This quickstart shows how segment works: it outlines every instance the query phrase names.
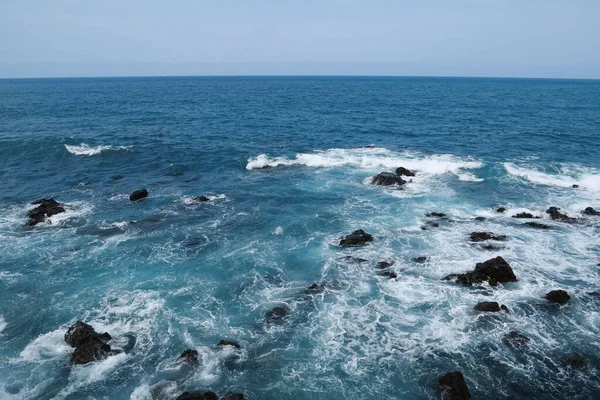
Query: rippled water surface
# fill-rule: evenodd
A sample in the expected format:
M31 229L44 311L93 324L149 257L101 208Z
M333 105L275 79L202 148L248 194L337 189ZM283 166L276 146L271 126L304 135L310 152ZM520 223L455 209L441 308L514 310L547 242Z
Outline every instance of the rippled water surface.
M0 80L0 387L0 399L173 399L186 390L238 391L250 399L440 399L437 377L449 371L462 370L474 398L505 399L600 398L600 298L587 293L600 291L600 218L581 214L586 207L600 208L600 81L390 78L163 78ZM112 335L111 346L128 351L85 366L69 366L72 349L64 341L64 332L78 319ZM493 287L486 284L464 287L441 277L473 270L475 264L497 256L507 259L519 281ZM33 228L25 226L31 201L50 196L65 204L66 211ZM402 190L371 186L369 177L403 166L417 173ZM361 227L375 238L367 247L339 248L339 238ZM509 237L490 250L468 240L472 231L486 231ZM562 308L551 305L542 297L553 288L568 290L572 301ZM511 313L477 313L472 307L483 300L507 305ZM188 348L199 350L200 363L195 369L178 362L179 353ZM517 331L531 340L521 348L510 347L503 338L510 331ZM579 220L575 223L553 221L545 211L550 205ZM522 224L528 221L511 217L529 211L550 229L535 229ZM280 322L264 322L263 315L278 305L290 311ZM587 367L574 370L565 359L577 355L587 358ZM377 262L391 262L397 279L382 276ZM145 186L150 197L130 203L129 193ZM222 338L240 342L241 350L215 347ZM424 215L442 211L449 218L438 220ZM324 291L306 291L312 283L325 284ZM417 256L428 256L426 263L412 261ZM209 197L207 202L193 201L200 194Z

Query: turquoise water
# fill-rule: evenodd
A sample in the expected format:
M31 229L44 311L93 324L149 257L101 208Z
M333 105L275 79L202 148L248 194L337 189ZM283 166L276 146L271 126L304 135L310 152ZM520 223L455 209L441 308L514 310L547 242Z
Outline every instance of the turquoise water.
M600 290L600 218L580 214L585 207L600 208L600 81L415 78L161 78L0 80L0 399L171 399L187 390L238 391L250 399L440 399L437 378L448 371L462 370L475 399L600 398L600 300L586 293ZM69 366L72 349L64 343L63 334L78 319L112 335L111 346L129 351L86 366ZM497 286L462 287L441 277L474 269L475 264L500 255L510 263L520 282ZM67 211L32 229L25 226L31 201L50 196L65 204ZM403 166L417 173L403 190L370 186L369 177ZM488 231L509 236L495 251L468 242L472 231ZM361 227L375 238L363 248L344 249L337 246L341 237ZM571 294L571 304L557 309L542 298L551 289L565 289ZM472 309L479 301L497 301L508 306L511 314L480 314ZM511 216L524 211L541 216L550 229L536 231ZM532 339L524 349L510 348L501 339L514 329ZM176 359L187 347L199 350L201 361L196 369L183 366ZM574 224L552 221L544 211L551 205L580 220ZM280 323L264 323L263 315L277 305L289 308L289 313ZM587 357L587 369L570 369L563 359L576 354ZM377 262L394 262L395 280L379 276ZM451 219L431 228L426 212L444 212ZM222 338L240 342L242 351L214 347ZM150 197L134 203L127 196L145 186ZM307 294L306 288L314 283L327 283L325 292ZM411 260L419 255L429 257L423 265ZM200 194L210 197L208 202L193 202Z

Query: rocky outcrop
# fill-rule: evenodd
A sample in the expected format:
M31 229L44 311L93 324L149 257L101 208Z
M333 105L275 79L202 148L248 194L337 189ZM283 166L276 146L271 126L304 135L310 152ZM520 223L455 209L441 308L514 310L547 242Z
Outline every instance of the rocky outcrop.
M384 186L404 186L407 182L397 175L392 173L387 172L383 172L372 178L371 184L375 185Z
M491 286L495 286L499 283L517 282L517 279L511 267L502 257L498 256L498 257L488 260L482 263L477 263L475 268L473 271L461 274L452 274L445 277L444 280L456 280L457 283L467 286L471 286L478 283L488 282Z
M373 240L373 236L367 233L364 230L360 229L353 232L340 241L340 246L345 247L353 247L362 246Z
M184 392L184 393L177 397L176 400L218 400L218 397L215 392Z
M534 216L533 214L525 212L523 212L512 216L512 218L529 219L538 219L542 217L540 216Z
M464 378L463 374L459 371L454 371L446 374L439 378L439 385L443 392L443 398L449 400L466 400L471 399L471 394L467 385Z
M136 201L137 201L148 196L148 190L144 188L144 189L137 190L132 193L129 198L131 202Z
M553 290L545 295L545 298L551 303L559 305L563 305L567 304L570 300L570 296L566 291L562 290Z
M515 331L511 331L505 334L503 338L503 342L509 346L516 348L521 348L525 346L530 342L530 338L526 336Z
M191 365L195 365L199 363L199 357L198 359L199 354L197 350L190 349L186 349L188 350L183 351L181 355L180 354L179 359Z
M472 232L470 236L470 240L473 242L478 242L491 240L496 241L505 241L507 237L504 235L496 235L491 232Z
M65 334L64 339L66 343L75 348L70 360L70 364L86 364L95 361L104 359L112 355L119 354L121 351L113 349L106 343L112 339L111 335L107 333L102 334L98 334L92 326L78 320L74 325L71 326Z
M415 173L403 167L398 167L396 170L396 174L399 176L403 176L414 177L415 175Z
M66 211L62 204L51 198L47 199L42 199L35 201L30 204L38 206L30 211L26 214L29 218L27 225L34 226L46 220L46 218Z
M545 213L549 214L552 220L556 220L564 222L568 222L571 223L576 221L576 218L572 218L567 216L567 215L560 212L560 208L554 207L550 207Z
M221 340L217 345L217 347L224 348L222 347L230 346L240 349L241 347L241 345L235 341Z
M522 225L527 226L537 229L548 229L550 228L548 225L540 223L535 222L531 221L533 222L527 222Z
M593 216L600 216L600 211L598 211L591 207L587 207L582 213L586 215Z

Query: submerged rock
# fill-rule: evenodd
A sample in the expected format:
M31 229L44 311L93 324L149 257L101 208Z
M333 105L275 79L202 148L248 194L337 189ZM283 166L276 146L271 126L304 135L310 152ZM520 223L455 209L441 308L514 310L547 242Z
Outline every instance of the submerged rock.
M199 360L198 358L199 354L197 350L192 349L188 349L184 351L183 351L179 357L179 359L183 361L193 365L198 364Z
M147 189L144 188L144 189L137 190L132 193L129 198L131 202L132 201L136 201L141 199L147 197L149 193L148 193Z
M479 216L477 217L476 218L475 216L474 221L481 222L485 221L486 219L485 217Z
M497 241L505 241L507 237L504 235L496 235L491 232L472 232L470 236L470 240L473 242L478 242L490 240Z
M244 394L242 393L237 393L229 392L225 394L220 400L245 400L246 398Z
M503 207L500 207L496 209L496 212L501 213L503 213L507 210Z
M184 393L177 397L176 400L218 400L218 397L215 392L184 392Z
M582 213L586 215L595 216L600 216L600 211L598 211L591 207L587 207Z
M446 218L446 214L437 212L430 212L432 213L427 213L426 216L427 217Z
M394 265L394 262L382 261L377 263L377 268L380 269L385 269L390 267Z
M461 274L452 274L445 277L444 280L449 280L456 279L457 283L467 286L470 286L487 281L491 286L495 286L499 283L517 282L517 279L510 265L500 256L481 263L477 263L475 268L473 271Z
M375 185L386 186L404 186L407 182L397 175L392 173L387 172L383 172L372 178L371 184Z
M342 259L348 262L357 263L361 263L368 262L369 260L357 257L350 256L346 256L342 258Z
M471 399L471 394L465 381L463 374L459 371L454 371L446 374L439 378L439 385L443 392L443 398L449 400L464 400Z
M361 229L359 229L348 235L340 241L340 246L345 247L353 247L362 246L369 242L373 241L373 236L367 233Z
M495 246L491 244L488 244L481 247L482 249L487 250L494 251L502 249L504 247Z
M495 302L480 302L473 308L476 310L482 312L499 312L501 309L499 303Z
M575 222L577 218L572 218L567 216L567 215L560 212L559 213L560 208L555 207L551 207L545 212L550 215L551 219L566 222Z
M553 290L545 295L545 297L549 302L554 304L563 305L567 304L570 300L570 296L566 291L562 290Z
M98 360L102 360L110 356L121 353L121 351L111 349L107 342L112 339L111 335L107 333L102 334L98 334L92 326L78 320L74 325L71 326L65 334L64 339L66 343L75 348L70 360L70 364L86 364Z
M398 167L396 170L396 174L399 176L405 176L414 177L415 175L415 173L403 167Z
M398 276L396 272L392 271L381 271L383 272L379 272L378 275L389 278L390 279L396 279Z
M522 225L527 226L537 229L548 229L550 228L548 225L540 223L534 222L527 222Z
M542 218L539 216L534 216L533 214L525 212L523 212L512 216L512 218L532 219L537 219Z
M29 218L27 225L31 226L35 226L37 224L46 220L46 218L66 211L62 204L51 198L47 199L43 199L37 200L31 203L33 205L39 206L29 211L27 215Z
M241 345L235 341L221 340L217 345L217 347L220 347L231 346L236 348L239 349L241 348Z
M587 359L584 357L580 355L573 355L575 356L570 356L565 359L566 364L572 368L575 369L583 369L587 367L588 363Z
M211 200L207 197L203 195L195 197L192 199L197 202L207 202Z
M508 345L515 348L521 348L525 346L530 342L530 338L526 336L515 331L511 331L505 334L503 338L503 342Z
M420 256L412 259L415 263L419 263L421 264L426 262L427 261L427 257L425 256Z
M277 306L265 314L264 319L265 322L277 322L281 321L284 317L288 315L289 311L286 307L278 306Z

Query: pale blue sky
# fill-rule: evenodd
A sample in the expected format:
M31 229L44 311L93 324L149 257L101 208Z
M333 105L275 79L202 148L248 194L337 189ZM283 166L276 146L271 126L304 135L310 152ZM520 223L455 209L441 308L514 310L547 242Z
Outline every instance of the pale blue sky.
M319 0L262 1L258 0L164 0L2 0L0 4L0 77L176 75L213 75L290 74L496 76L600 78L600 0Z

